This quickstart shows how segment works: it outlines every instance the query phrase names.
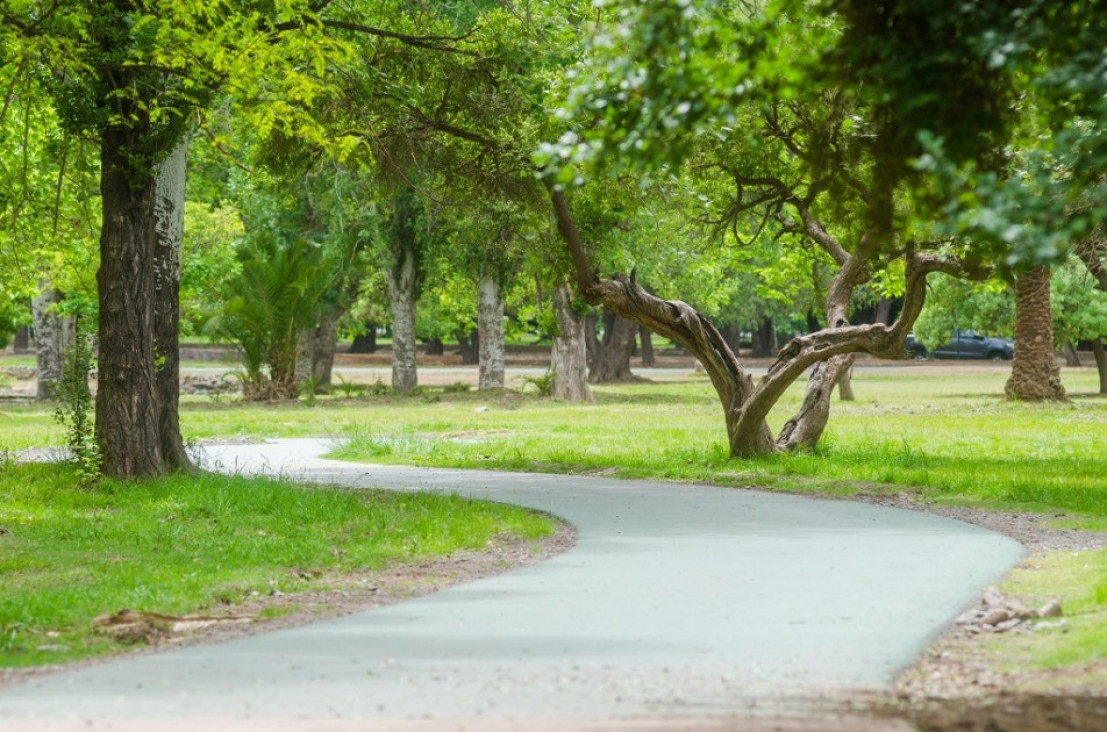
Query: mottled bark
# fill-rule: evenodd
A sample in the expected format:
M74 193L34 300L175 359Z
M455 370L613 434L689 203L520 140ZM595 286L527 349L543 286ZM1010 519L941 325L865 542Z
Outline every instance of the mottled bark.
M66 355L72 348L75 341L75 318L60 316L55 307L61 299L60 293L53 289L48 282L42 281L40 284L41 290L32 303L32 312L35 335L37 379L36 398L42 401L53 398L54 385L62 376Z
M155 380L159 403L158 408L159 439L166 468L170 470L190 470L194 467L186 452L179 426L180 361L179 350L179 328L180 314L179 301L187 156L187 141L183 140L157 169L154 216L155 220L154 286L155 296L155 326L154 337L156 359Z
M554 378L552 390L552 397L569 401L592 403L594 399L587 378L588 371L585 332L585 319L577 315L571 307L572 292L568 285L562 285L554 289L553 298L554 313L558 324L558 334L552 338L551 368Z
M416 348L416 306L421 280L418 226L418 203L414 192L410 190L400 191L394 200L394 209L391 221L391 265L386 273L391 304L392 322L392 392L399 394L405 393L417 386Z
M394 393L400 394L408 392L417 385L416 346L416 257L412 251L404 251L397 267L388 273L388 285L391 303L392 321L392 389Z
M95 431L103 475L128 478L156 475L166 472L160 437L161 405L155 376L155 217L156 181L153 171L145 175L134 172L134 161L124 153L133 148L132 131L111 127L104 132L101 149L102 224L100 242L100 264L97 276L99 303L99 368Z
M1047 267L1036 267L1016 275L1016 303L1015 348L1011 374L1005 388L1008 399L1027 401L1065 400L1065 391L1060 380L1060 371L1054 350L1050 296L1050 273Z
M498 274L491 268L482 268L478 283L478 320L479 342L478 389L502 389L504 385L504 357L505 349L503 325L503 302Z
M1092 341L1093 353L1099 377L1099 394L1107 394L1107 351L1101 338L1097 338Z

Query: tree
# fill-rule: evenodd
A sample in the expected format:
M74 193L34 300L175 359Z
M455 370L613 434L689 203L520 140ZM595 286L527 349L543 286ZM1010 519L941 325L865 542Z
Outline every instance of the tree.
M1015 349L1012 373L1004 389L1009 399L1027 401L1065 400L1065 391L1060 381L1060 373L1054 348L1052 321L1050 270L1042 265L1015 274Z
M681 343L700 360L711 377L724 409L731 452L738 456L813 446L825 427L831 390L858 350L894 358L923 303L926 275L940 271L963 275L971 269L950 246L923 238L902 196L903 164L880 146L892 134L883 109L828 88L814 72L794 83L785 66L808 68L810 50L827 46L827 26L818 23L763 26L757 18L727 26L731 8L715 7L691 13L651 5L625 11L615 32L622 40L619 51L605 67L602 79L593 75L578 87L577 115L599 108L602 122L541 151L538 161L547 166L546 182L559 227L573 258L580 294ZM693 153L691 131L704 131L696 140L719 140L707 145L707 160L733 180L732 218L754 213L763 225L818 246L836 267L826 295L826 328L791 340L756 388L716 328L686 303L651 296L631 277L597 278L584 241L575 225L565 189L592 159L604 163L611 154L615 169L647 169L680 161ZM852 293L882 270L901 281L905 304L894 324L849 325ZM801 408L774 439L764 419L789 384L814 365ZM765 52L766 41L786 49L780 56ZM674 128L686 138L670 144ZM744 76L752 66L761 74Z
M181 142L195 115L204 111L218 90L230 85L253 110L253 125L263 134L274 131L293 137L303 133L321 143L349 147L348 135L328 141L311 119L311 106L322 90L318 78L341 46L327 32L353 32L419 48L445 50L456 39L383 30L364 24L366 7L347 8L299 1L262 10L251 3L226 3L214 15L206 5L162 1L103 3L68 0L56 3L28 2L0 7L0 32L9 63L21 73L49 80L55 108L69 132L95 140L99 147L102 215L100 238L99 301L100 382L97 395L96 434L105 475L136 477L161 473L178 460L164 454L162 445L179 442L179 435L160 435L158 430L169 424L159 397L159 367L163 353L175 348L174 322L158 326L157 294L156 272L173 270L171 263L158 263L158 254L175 248L157 246L156 216L158 168ZM383 17L393 17L388 7L376 7ZM336 15L324 18L317 11L331 10Z

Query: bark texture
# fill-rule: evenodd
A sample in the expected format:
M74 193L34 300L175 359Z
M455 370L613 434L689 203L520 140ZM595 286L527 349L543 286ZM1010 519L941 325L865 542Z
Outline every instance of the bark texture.
M553 298L554 311L558 326L558 334L552 338L551 369L553 374L552 397L570 401L593 403L594 399L588 382L587 349L585 335L585 319L577 315L571 307L572 291L566 283L554 289Z
M132 147L132 131L109 127L104 133L101 148L102 223L100 245L100 264L97 275L99 306L99 368L95 431L103 475L115 477L144 477L166 472L161 446L161 410L155 372L155 282L154 267L156 243L155 222L156 181L153 171L139 180L124 152Z
M502 389L504 385L504 357L505 349L503 323L504 308L499 279L496 272L489 268L482 270L478 283L478 320L479 340L478 389Z
M32 312L35 336L37 377L36 397L40 400L52 399L54 385L62 376L66 355L74 345L76 336L75 318L59 316L54 307L61 299L60 293L53 289L48 282L42 281L40 291L32 303Z
M656 359L652 341L652 335L648 328L641 327L639 331L639 338L641 345L641 363L644 368L654 367L656 364Z
M193 465L186 452L179 426L180 358L179 353L179 328L180 314L179 301L187 156L187 140L183 140L157 169L154 216L155 221L154 280L155 302L155 329L154 333L156 361L155 380L158 397L159 436L164 463L168 470L193 470Z
M392 389L394 393L400 394L408 392L417 385L416 346L416 287L415 256L413 252L405 252L396 273L389 272L388 284L391 303L392 321Z
M407 190L397 195L391 225L392 244L392 262L387 274L388 286L391 304L393 345L392 356L392 392L399 394L405 393L417 386L416 347L416 306L421 279L418 236L417 231L417 204L414 192Z
M297 382L301 384L309 379L313 380L317 389L331 385L337 342L338 323L342 315L342 309L335 307L323 307L319 321L316 326L303 331L299 339L295 372Z
M867 352L879 357L894 358L900 354L907 334L921 310L925 296L927 275L938 270L953 275L982 277L987 273L968 269L963 262L917 252L911 244L904 250L905 272L904 304L895 323L850 325L846 316L852 290L861 279L876 244L870 236L863 236L852 253L848 253L816 224L808 223L809 235L837 261L840 268L830 287L827 300L828 328L793 339L783 348L765 376L755 386L717 329L701 314L682 301L663 301L636 284L634 275L600 279L592 270L581 236L574 223L564 193L549 183L547 188L559 230L569 252L581 297L590 304L601 304L620 315L677 342L697 358L712 381L725 415L731 454L740 457L813 446L824 428L832 389L842 369L850 366L853 353ZM766 423L767 414L793 382L815 364L820 364L811 375L803 406L775 441Z
M1008 399L1031 401L1065 400L1065 391L1060 380L1060 371L1054 349L1050 295L1050 273L1047 267L1037 267L1016 276L1016 308L1015 345L1012 373L1005 388Z
M475 365L479 363L479 329L472 329L467 332L463 331L459 332L458 339L459 352L463 364L470 365Z
M634 378L629 365L638 329L635 322L608 308L604 316L604 329L602 341L595 333L594 320L591 321L586 334L590 348L589 371L589 382L594 383L625 381Z

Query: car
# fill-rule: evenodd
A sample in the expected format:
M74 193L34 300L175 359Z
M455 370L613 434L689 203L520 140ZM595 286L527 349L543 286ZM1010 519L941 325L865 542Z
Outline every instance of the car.
M918 360L927 358L928 354L927 350L923 344L916 340L913 333L909 333L906 338L904 344L904 349L906 357Z
M936 348L930 352L930 356L941 359L973 359L1008 360L1013 358L1014 346L1014 341L1009 338L990 337L980 334L973 330L958 330L951 341Z

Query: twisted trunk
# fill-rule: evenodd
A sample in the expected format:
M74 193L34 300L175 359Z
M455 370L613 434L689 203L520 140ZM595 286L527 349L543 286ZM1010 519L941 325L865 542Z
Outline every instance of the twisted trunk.
M499 280L496 272L491 268L482 268L478 284L478 320L479 344L478 389L502 389L504 385L504 360L503 303Z
M585 332L585 319L578 316L571 308L572 292L568 285L564 284L555 288L553 295L554 312L558 323L558 334L552 338L551 368L554 378L552 389L552 397L569 401L593 403L594 399L587 380L588 371Z
M1011 375L1005 388L1008 399L1030 401L1065 400L1065 391L1060 380L1060 371L1054 350L1050 298L1050 273L1047 267L1036 267L1016 275L1016 303L1015 348Z
M853 353L868 352L880 357L894 358L900 354L907 334L921 310L925 295L925 278L930 272L941 271L956 275L984 276L984 272L969 272L962 262L917 253L910 247L904 255L906 261L904 306L894 324L849 325L845 315L852 289L866 264L872 242L863 238L853 255L842 253L839 272L828 293L828 328L789 341L756 387L717 329L701 314L682 301L662 301L637 285L633 275L603 279L594 273L563 193L550 183L548 189L557 224L573 264L579 293L588 303L601 304L620 315L677 342L698 359L711 380L724 411L731 454L742 457L813 445L825 425L829 394L842 368L848 368ZM804 405L778 440L774 440L765 420L769 412L790 385L811 366L825 362L810 378Z

